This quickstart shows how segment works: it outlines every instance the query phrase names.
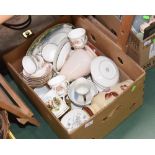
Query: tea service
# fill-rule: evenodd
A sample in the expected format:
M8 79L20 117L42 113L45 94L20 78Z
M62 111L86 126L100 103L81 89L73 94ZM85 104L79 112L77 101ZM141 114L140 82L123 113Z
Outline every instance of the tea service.
M58 76L54 77L48 81L48 85L49 85L51 89L55 90L55 91L59 96L63 97L67 95L68 85L69 87L69 82L67 81L65 76L63 75L56 75Z
M83 49L86 44L88 39L87 38L86 34L86 30L82 28L77 28L72 30L71 30L68 35L68 37L73 48L74 46L75 49L78 48L76 49L80 48L81 49L82 47Z
M84 111L80 109L76 109L69 111L61 120L61 122L65 128L66 128L68 132L71 132L79 127L84 123L89 120L90 116Z
M83 78L80 78L71 83L68 90L68 95L71 100L73 103L74 104L78 106L82 106L89 105L91 102L93 98L98 92L94 84L90 81L82 77Z
M104 92L108 92L111 88L119 83L119 70L116 64L112 60L105 56L97 56L96 50L88 41L86 30L82 28L74 28L69 24L59 24L59 25L46 31L37 38L32 44L28 50L27 55L23 57L22 63L23 67L23 71L22 73L23 77L29 86L33 88L35 93L41 98L45 105L57 118L61 120L62 125L70 132L77 128L89 119L90 115L82 109L91 105L93 100L99 93ZM68 99L71 104L72 105L68 105Z

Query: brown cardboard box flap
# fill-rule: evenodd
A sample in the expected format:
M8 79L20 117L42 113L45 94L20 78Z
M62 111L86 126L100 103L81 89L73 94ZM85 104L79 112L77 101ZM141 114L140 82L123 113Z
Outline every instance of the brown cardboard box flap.
M128 15L117 16L113 15L97 15L93 16L95 18L105 27L109 30L110 33L111 31L111 34L109 34L109 37L115 42L122 48L124 52L126 51L126 47L130 31L131 31L131 28L134 16ZM106 28L101 28L104 29Z

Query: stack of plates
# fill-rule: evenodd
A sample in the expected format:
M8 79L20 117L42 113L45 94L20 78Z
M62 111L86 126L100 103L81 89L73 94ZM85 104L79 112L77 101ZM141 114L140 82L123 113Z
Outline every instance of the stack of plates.
M52 72L52 65L49 63L45 63L43 67L39 69L33 74L31 74L31 75L25 72L25 70L23 70L22 75L25 81L29 86L33 88L38 87L44 86L47 82L48 80L52 78L53 73Z

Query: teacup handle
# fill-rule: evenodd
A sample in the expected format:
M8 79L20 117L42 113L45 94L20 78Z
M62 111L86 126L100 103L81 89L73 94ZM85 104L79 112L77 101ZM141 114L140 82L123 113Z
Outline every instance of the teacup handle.
M81 38L81 40L83 43L87 42L88 37L87 36L86 34L84 38Z

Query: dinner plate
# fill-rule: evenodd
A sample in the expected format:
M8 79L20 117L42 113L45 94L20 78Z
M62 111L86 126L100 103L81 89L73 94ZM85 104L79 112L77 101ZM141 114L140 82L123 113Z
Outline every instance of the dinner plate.
M58 50L55 56L53 64L53 67L56 72L60 71L60 70L64 64L69 55L71 50L71 46L69 41L66 37L64 40L63 39L59 45Z
M91 74L93 79L99 84L104 87L110 87L118 83L119 79L119 72L118 68L114 62L110 59L104 56L99 56L97 57L92 61L91 66Z
M61 119L61 122L65 128L66 128L68 132L71 132L82 125L84 123L89 120L90 116L84 111L80 109L74 109L70 111Z

